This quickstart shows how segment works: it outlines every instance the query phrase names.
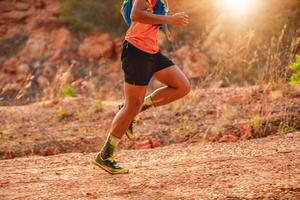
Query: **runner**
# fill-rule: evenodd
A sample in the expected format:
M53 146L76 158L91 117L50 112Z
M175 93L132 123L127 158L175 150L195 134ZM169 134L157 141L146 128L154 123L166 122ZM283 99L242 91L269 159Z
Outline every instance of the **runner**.
M123 70L125 75L124 91L125 99L125 103L119 107L120 109L114 118L107 138L101 150L97 155L94 161L95 164L108 172L112 174L123 174L130 171L118 165L114 158L114 152L123 135L126 133L129 138L133 139L132 125L136 116L140 111L144 111L152 107L157 107L167 104L183 97L189 93L190 89L190 84L187 78L179 68L169 59L160 52L158 45L158 35L161 28L166 34L167 38L172 39L166 25L180 26L184 26L188 24L188 16L184 13L177 13L173 15L163 15L155 10L159 2L164 6L163 14L167 12L167 4L166 0L132 0L132 9L130 11L130 19L126 18L126 14L122 8L122 14L127 24L129 20L130 26L126 34L121 57ZM147 87L152 77L166 85L166 86L158 89L145 98ZM123 5L129 2L131 3L131 0L125 0Z

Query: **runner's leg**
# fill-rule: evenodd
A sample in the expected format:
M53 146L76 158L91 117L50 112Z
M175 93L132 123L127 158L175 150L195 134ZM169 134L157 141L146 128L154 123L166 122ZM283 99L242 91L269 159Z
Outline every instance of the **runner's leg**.
M152 102L155 107L164 105L174 101L183 97L189 93L190 91L190 85L189 81L183 72L175 65L172 66L159 71L154 74L154 78L167 86L160 88L155 91L150 95L152 100Z
M110 131L113 135L114 136L121 139L121 138L129 127L129 125L133 119L140 111L143 103L147 88L147 86L139 86L130 84L125 82L124 88L125 100L125 104L123 108L119 111L113 120L112 125Z

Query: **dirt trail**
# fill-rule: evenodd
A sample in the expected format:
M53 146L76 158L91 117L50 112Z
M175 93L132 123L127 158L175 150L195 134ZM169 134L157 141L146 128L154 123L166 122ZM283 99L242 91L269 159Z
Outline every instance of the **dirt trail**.
M92 165L88 159L95 154L86 154L74 153L43 157L37 156L0 161L0 199L113 199L236 199L300 199L300 132L282 136L272 136L267 138L234 143L186 144L171 145L166 147L146 150L123 150L118 153L118 158L131 170L129 175L118 175L112 176Z

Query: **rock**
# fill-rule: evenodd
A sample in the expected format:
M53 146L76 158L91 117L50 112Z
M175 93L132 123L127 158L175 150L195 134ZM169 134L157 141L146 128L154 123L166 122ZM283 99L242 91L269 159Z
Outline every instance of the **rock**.
M60 29L55 29L51 34L51 42L54 48L60 50L64 50L69 48L71 44L71 32L64 28L58 28Z
M6 150L4 154L3 159L11 159L15 157L15 152L14 151L9 149L10 150Z
M11 1L0 1L0 13L3 14L1 13L12 11L14 9L13 4L13 2Z
M135 145L135 149L148 149L152 148L152 147L149 140L144 140L139 142Z
M156 148L161 146L159 140L155 137L153 137L149 139L149 141L151 145L152 148Z
M79 48L78 52L80 56L89 58L90 59L91 59L112 58L114 51L114 43L111 37L107 34L98 34L100 35L89 36L85 38L83 42L79 47Z
M225 135L223 135L219 140L219 142L237 142L238 140L238 138L236 136L229 134Z
M10 20L17 22L23 20L29 16L29 13L21 11L12 11L4 13L1 15L3 19Z
M40 149L39 154L42 156L46 156L55 155L59 153L59 149L54 147L48 147Z
M15 74L17 72L17 68L18 60L14 57L13 57L9 59L4 62L3 67L4 73L11 74Z
M42 29L38 30L37 30L29 35L29 38L26 43L24 48L23 48L19 54L21 57L27 59L27 60L44 56L46 54L50 54L48 47L49 42L48 39L48 34L46 30Z
M30 3L24 2L16 2L14 6L16 10L22 11L26 11L31 7Z

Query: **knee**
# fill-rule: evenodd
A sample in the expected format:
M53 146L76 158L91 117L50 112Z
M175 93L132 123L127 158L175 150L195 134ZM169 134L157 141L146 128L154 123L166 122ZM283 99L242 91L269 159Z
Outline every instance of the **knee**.
M178 88L179 92L179 94L181 97L185 96L190 92L191 88L190 82L187 80L183 82L182 82L181 86Z
M133 99L135 100L130 100L125 103L125 107L124 107L129 115L135 116L136 115L139 113L143 103L143 99Z

